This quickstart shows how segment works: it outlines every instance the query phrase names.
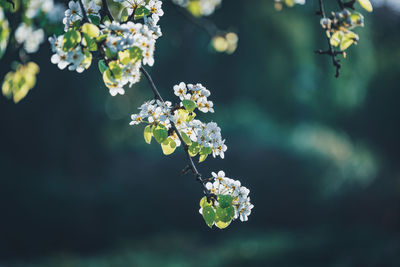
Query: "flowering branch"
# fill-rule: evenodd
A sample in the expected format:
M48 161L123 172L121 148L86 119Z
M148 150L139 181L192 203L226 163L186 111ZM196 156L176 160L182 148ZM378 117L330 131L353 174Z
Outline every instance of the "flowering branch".
M171 120L171 125L176 134L183 145L184 150L189 162L189 168L187 167L181 172L185 173L190 170L191 170L195 177L197 181L198 181L202 184L204 188L204 192L208 197L212 197L216 200L216 196L212 194L210 194L210 192L205 185L205 183L209 180L207 179L203 179L201 174L198 171L194 163L192 158L189 154L189 147L183 139L181 135L174 122L172 121ZM142 67L141 66L140 70L144 75L149 83L152 90L154 94L155 99L165 103L154 83L153 80L147 71Z
M338 78L340 73L341 64L339 62L341 61L335 57L339 54L343 54L345 52L341 51L335 51L331 43L330 37L327 36L328 46L328 50L326 51L319 50L315 51L317 54L324 54L329 55L331 56L333 65L336 67L336 72L335 77ZM323 2L322 0L318 0L319 2L319 9L316 14L322 17L322 19L326 19ZM341 1L339 0L339 4Z

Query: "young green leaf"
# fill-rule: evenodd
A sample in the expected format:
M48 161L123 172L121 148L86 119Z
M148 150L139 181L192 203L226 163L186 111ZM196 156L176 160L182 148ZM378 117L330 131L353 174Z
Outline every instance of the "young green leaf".
M151 142L152 136L152 132L151 125L149 125L145 127L144 132L144 138L146 142L146 143L150 144Z
M160 124L156 125L158 126L153 127L153 135L157 142L160 144L165 141L168 137L168 133L167 129L164 125Z
M89 15L88 17L93 24L98 25L100 24L100 17L93 15Z
M113 75L116 79L120 79L122 76L122 69L118 63L117 61L112 61L109 63L109 67Z
M215 221L215 225L220 229L223 229L229 226L231 222L232 221L227 222L217 221L219 220Z
M371 12L373 11L373 8L371 3L370 0L358 0L359 3L366 11Z
M100 32L99 28L95 25L90 23L85 23L82 27L82 32L86 34L90 37L94 38L99 36Z
M217 220L227 223L227 222L231 221L234 215L234 210L233 206L228 206L227 208L223 208L219 207L216 208L216 212Z
M108 68L108 67L104 60L102 59L98 61L98 67L101 73L103 74L105 70L106 71Z
M195 102L191 100L186 100L186 99L182 101L182 103L185 108L188 112L190 112L195 111L193 110L197 107L196 106Z
M191 139L189 138L185 132L180 132L180 133L182 137L182 138L187 145L191 145L192 143Z
M172 154L175 150L176 148L176 144L174 140L170 137L165 140L165 141L161 143L161 145L164 155L168 155Z
M207 201L207 197L203 197L200 201L200 207L203 208L206 206L211 206L212 204L211 200L210 202Z
M190 146L189 147L188 152L191 157L193 157L197 155L200 150L200 145L196 142L192 142Z
M64 34L63 43L63 50L66 51L72 50L74 48L78 45L81 40L81 35L78 31L71 29Z
M218 202L220 207L222 208L226 208L230 206L232 206L233 198L231 195L218 195Z
M208 156L208 154L203 155L205 154L201 155L200 155L199 159L199 163L204 162L202 161L206 161L205 160Z
M202 211L203 217L207 225L211 228L214 222L216 215L214 209L210 206L205 206Z

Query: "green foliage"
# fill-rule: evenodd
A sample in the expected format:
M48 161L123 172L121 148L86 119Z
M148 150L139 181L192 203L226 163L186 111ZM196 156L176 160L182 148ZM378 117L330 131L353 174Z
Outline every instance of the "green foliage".
M39 66L33 62L29 62L25 65L19 64L17 67L15 72L11 71L12 72L7 73L4 79L2 87L2 94L8 98L12 97L14 102L17 103L24 98L27 94L34 86L36 82L36 76L39 71Z
M217 195L218 203L212 201L208 202L207 197L203 197L200 202L200 206L202 210L203 217L207 225L211 228L215 224L218 228L222 229L226 228L230 224L233 219L235 214L235 210L233 206L233 197L229 195Z
M203 209L202 214L203 212L203 217L207 225L211 228L214 223L216 216L216 214L213 208L214 207L209 206L205 206Z
M131 60L135 61L133 62L137 62L141 60L142 60L143 54L142 55L142 50L138 47L132 47L128 49L130 56Z
M160 144L165 141L168 137L168 133L167 129L164 125L160 124L156 125L158 126L153 127L153 131L152 132L154 137L156 141Z
M193 112L196 107L197 107L195 102L191 100L186 100L186 99L182 101L182 103L185 108L188 112Z
M8 21L5 19L0 21L0 59L1 59L5 52L8 44L10 32L9 25Z
M217 207L216 210L217 221L220 221L226 223L230 222L233 219L234 215L234 209L232 205L229 206L225 208L220 207L222 206Z
M193 157L197 155L200 150L200 145L196 142L192 142L192 143L189 147L189 148L188 152L191 157Z
M358 0L359 4L366 10L369 12L372 12L373 10L372 4L371 4L370 0Z
M170 137L169 136L166 140L161 143L162 150L164 154L164 155L168 155L172 154L175 150L176 148L176 144L174 140Z
M120 79L122 76L122 69L117 61L112 61L108 64L110 71L111 69L111 72L116 79Z
M218 201L221 208L226 208L232 205L233 199L234 198L230 195L219 195L218 197Z
M152 135L152 127L153 126L149 125L145 127L144 132L144 138L146 142L146 143L150 144L151 143Z
M84 33L88 35L88 36L92 38L97 37L99 36L100 32L99 28L96 25L88 23L85 23L82 27L82 33Z
M151 12L144 6L140 6L136 9L134 17L135 21L136 20L143 18L145 16L147 16L151 14Z
M99 71L103 74L108 68L108 67L104 60L102 59L98 61L98 65Z
M63 50L67 52L68 51L73 49L80 43L81 39L81 35L79 31L72 29L71 29L64 34L63 45Z

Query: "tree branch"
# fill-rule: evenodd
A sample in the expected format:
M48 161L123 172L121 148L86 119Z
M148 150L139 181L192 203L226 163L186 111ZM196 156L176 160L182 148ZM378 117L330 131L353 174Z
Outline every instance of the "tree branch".
M102 0L102 7L100 11L101 14L100 14L104 19L104 16L108 16L111 21L113 21L114 20L112 15L109 9L107 2L107 0Z
M201 183L204 189L204 193L209 197L216 197L209 193L209 190L206 188L205 183L209 180L207 179L203 179L201 174L198 171L195 165L191 156L190 156L188 151L189 147L185 142L182 137L173 121L171 121L171 125L173 130L174 130L182 144L186 155L189 162L188 166L184 168L182 172L185 173L190 170L191 170L197 181ZM142 67L141 66L140 70L144 75L148 81L156 99L164 103L164 101L161 96L152 79L148 72Z
M328 47L330 48L326 51L320 51L322 50L315 51L316 53L321 54L326 54L331 56L333 65L336 67L336 72L335 77L338 78L340 74L340 69L341 67L340 60L336 58L337 54L342 53L344 52L340 51L335 51L332 45L331 44L330 39L327 35ZM326 18L323 2L322 0L319 0L319 10L317 11L317 15L321 16L322 18ZM339 3L341 3L341 0L338 0Z
M82 0L78 0L83 16L83 22L89 22L88 15L87 17L86 11L82 2Z

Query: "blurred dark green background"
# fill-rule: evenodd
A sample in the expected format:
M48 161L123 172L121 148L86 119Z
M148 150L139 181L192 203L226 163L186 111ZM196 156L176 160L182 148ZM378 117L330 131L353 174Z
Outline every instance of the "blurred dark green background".
M229 177L241 180L251 191L251 197L255 207L247 223L235 222L226 230L208 229L198 212L202 190L191 175L181 176L180 171L187 164L181 151L165 158L157 144L146 145L142 136L143 127L129 127L130 116L142 102L152 97L145 79L127 91L126 96L110 97L95 65L83 74L60 70L50 63L51 52L47 43L32 57L41 67L37 85L19 105L0 97L0 266L333 266L400 266L400 131L398 105L400 97L400 16L384 7L366 15L366 28L356 30L360 35L359 45L350 48L339 79L334 79L334 70L328 57L315 55L314 50L327 47L313 4L275 12L273 2L264 0L242 1L225 1L211 18L221 28L236 31L240 37L238 49L233 55L217 54L209 47L209 38L203 31L187 21L169 2L164 4L165 15L160 22L164 36L157 42L155 66L149 70L164 97L174 100L172 86L180 82L201 83L211 90L216 112L203 119L219 122L228 146L225 160L209 159L198 168L205 175L223 169ZM9 70L12 59L7 56L1 60L0 73L2 77Z

